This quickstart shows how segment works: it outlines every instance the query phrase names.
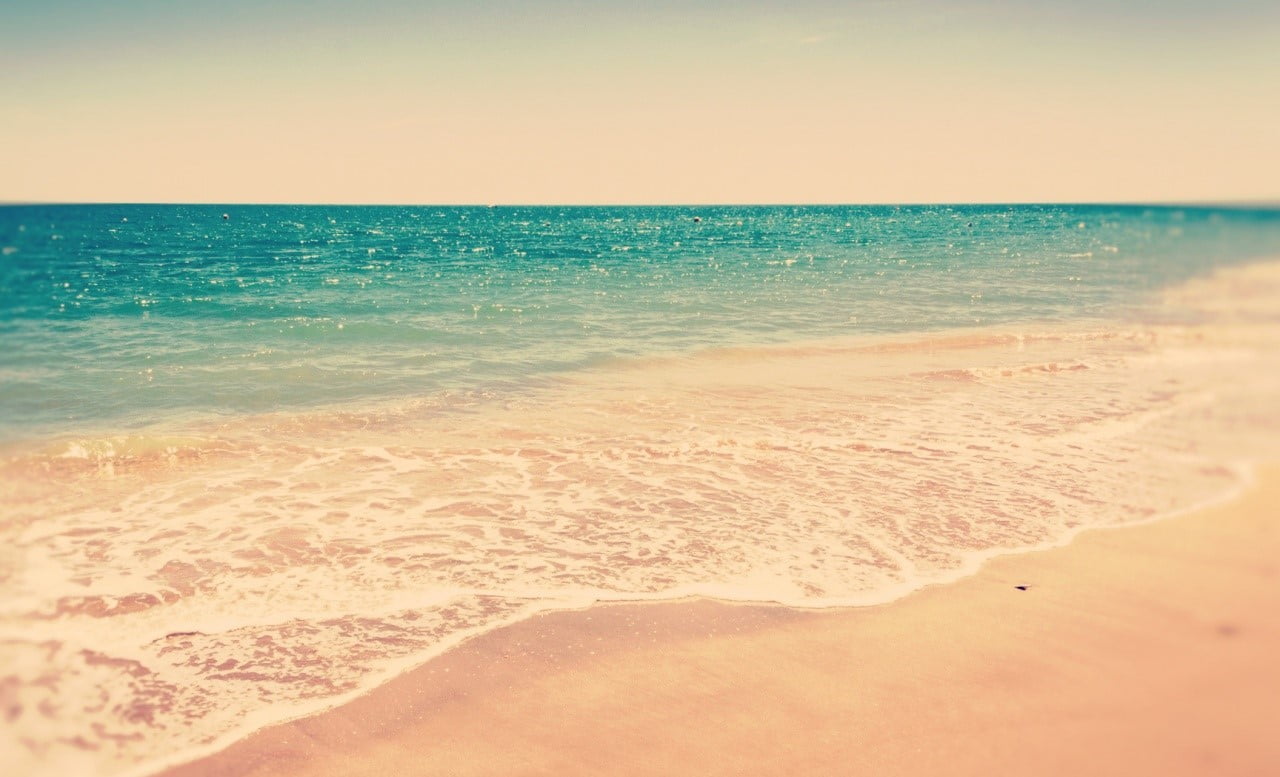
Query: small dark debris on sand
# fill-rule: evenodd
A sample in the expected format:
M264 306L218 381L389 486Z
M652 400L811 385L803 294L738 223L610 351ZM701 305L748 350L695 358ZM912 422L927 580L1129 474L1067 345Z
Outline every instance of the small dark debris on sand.
M168 639L176 637L200 636L204 636L204 633L200 631L179 631L166 634L162 639Z

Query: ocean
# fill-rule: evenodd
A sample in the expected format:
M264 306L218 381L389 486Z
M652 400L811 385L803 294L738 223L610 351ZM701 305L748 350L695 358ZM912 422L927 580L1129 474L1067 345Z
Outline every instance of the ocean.
M24 774L142 774L223 745L255 728L336 705L479 633L543 611L614 601L706 596L819 608L879 603L968 574L990 556L1062 544L1081 530L1152 520L1238 493L1254 460L1277 457L1280 422L1280 211L1267 208L1079 205L814 207L429 207L37 205L0 207L0 710L0 759Z

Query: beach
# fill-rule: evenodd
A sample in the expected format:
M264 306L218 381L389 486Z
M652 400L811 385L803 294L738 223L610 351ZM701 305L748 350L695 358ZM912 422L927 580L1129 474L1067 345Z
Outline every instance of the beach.
M1280 742L1274 737L1280 676L1273 659L1280 649L1280 468L1269 466L1239 500L1141 526L1085 532L1067 547L994 559L971 578L925 589L888 605L817 612L705 601L610 606L543 615L479 637L355 702L318 716L266 729L210 758L165 772L163 777L374 774L524 775L653 774L964 774L1265 775L1280 766Z
M0 777L677 777L787 775L883 777L1280 777L1280 100L1280 1L1061 4L1026 0L680 2L100 3L15 0L0 3Z
M1068 205L1000 207L727 207L696 214L685 208L246 208L229 213L195 206L45 206L0 212L5 300L0 326L17 347L0 352L0 461L0 759L23 774L146 777L187 763L210 774L292 769L401 771L400 756L427 773L831 772L844 762L895 773L914 757L923 771L981 770L1040 742L1032 757L1075 765L1117 743L1069 744L1114 735L1178 764L1252 756L1256 747L1219 748L1222 733L1269 719L1232 694L1271 692L1271 672L1244 659L1265 635L1267 543L1249 531L1165 542L1162 527L1219 525L1185 515L1240 497L1272 504L1274 471L1255 467L1279 460L1280 212Z

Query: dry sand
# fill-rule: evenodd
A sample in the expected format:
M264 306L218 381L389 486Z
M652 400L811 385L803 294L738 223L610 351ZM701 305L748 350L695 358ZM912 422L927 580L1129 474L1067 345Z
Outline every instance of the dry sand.
M817 612L701 601L611 606L542 616L478 638L361 699L322 715L263 730L219 754L168 772L168 777L203 775L725 775L762 774L971 775L1280 775L1280 468L1269 467L1246 497L1231 504L1143 526L1085 533L1068 547L995 559L974 576L879 607Z

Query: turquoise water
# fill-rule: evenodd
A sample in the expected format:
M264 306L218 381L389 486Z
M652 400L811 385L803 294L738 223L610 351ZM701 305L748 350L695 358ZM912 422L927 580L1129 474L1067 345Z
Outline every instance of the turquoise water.
M69 205L0 207L0 443L141 428L160 422L449 392L516 391L533 379L619 357L842 335L923 331L1025 320L1056 321L1108 316L1141 303L1144 293L1213 267L1280 252L1280 212L1272 210L1082 206L475 208L391 207Z

